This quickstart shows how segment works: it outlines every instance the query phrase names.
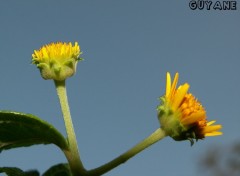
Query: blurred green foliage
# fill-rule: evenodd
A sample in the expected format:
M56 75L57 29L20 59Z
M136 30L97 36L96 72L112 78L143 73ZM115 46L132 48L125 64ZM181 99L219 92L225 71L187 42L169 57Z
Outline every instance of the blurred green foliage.
M209 148L205 155L201 158L199 166L203 175L218 176L239 176L240 174L240 140L233 143L233 144L222 146L213 146Z

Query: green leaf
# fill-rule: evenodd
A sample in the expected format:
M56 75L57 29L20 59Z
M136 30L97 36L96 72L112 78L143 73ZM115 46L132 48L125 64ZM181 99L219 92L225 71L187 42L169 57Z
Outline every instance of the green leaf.
M56 164L58 165L53 166L46 171L42 176L72 176L70 169L68 164Z
M0 173L4 173L8 175L9 176L38 176L40 175L38 171L34 170L28 171L25 172L18 168L12 167L1 167L0 169Z
M54 144L61 148L63 150L68 148L68 145L64 137L50 124L44 121L33 115L16 112L8 111L0 111L0 151L13 148L20 147L24 147L33 145L38 144Z

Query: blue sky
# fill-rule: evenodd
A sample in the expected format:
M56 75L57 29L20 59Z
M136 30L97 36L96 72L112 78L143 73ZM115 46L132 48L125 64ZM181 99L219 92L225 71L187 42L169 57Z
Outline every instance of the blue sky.
M110 176L119 175L156 175L183 176L202 175L197 166L201 157L210 146L217 145L228 145L239 139L239 114L240 84L239 80L240 70L240 42L239 3L236 11L200 10L191 10L188 5L188 1L128 0L118 1L114 0L90 1L77 0L65 1L50 1L46 0L36 1L25 0L21 1L14 0L10 1L2 1L0 7L0 77L1 81L0 100L1 109L6 109L34 114L49 122L65 135L65 129L53 82L43 80L35 66L31 64L31 55L34 49L38 49L45 44L57 41L71 42L78 41L83 52L84 61L78 64L77 75L67 80L68 92L70 106L80 151L84 164L89 169L96 167L114 158L134 145L159 127L156 108L159 103L158 97L164 94L165 88L165 75L167 71L172 73L179 72L180 76L180 83L188 82L191 86L190 90L206 108L209 120L214 120L223 125L223 136L206 139L198 142L191 148L189 141L176 142L169 138L165 138L116 169L106 174ZM16 166L25 170L35 168L43 172L52 165L67 161L59 149L52 145L39 145L34 147L16 149L2 152L0 159L0 166Z

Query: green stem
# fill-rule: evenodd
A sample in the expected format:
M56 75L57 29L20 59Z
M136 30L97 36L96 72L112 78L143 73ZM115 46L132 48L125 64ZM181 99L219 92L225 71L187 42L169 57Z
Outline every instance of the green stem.
M150 146L160 140L166 136L165 132L160 128L159 128L149 136L139 143L132 148L116 158L109 162L95 169L87 171L87 174L85 175L92 176L99 176L103 174L124 163L129 159Z
M65 84L65 80L63 81L55 81L55 84L61 107L64 120L67 134L67 137L69 145L69 150L65 150L64 153L69 163L71 171L74 176L80 176L85 174L87 172L86 171L81 161L80 156L78 151L78 147L76 138L72 121L69 107L68 102L66 89Z

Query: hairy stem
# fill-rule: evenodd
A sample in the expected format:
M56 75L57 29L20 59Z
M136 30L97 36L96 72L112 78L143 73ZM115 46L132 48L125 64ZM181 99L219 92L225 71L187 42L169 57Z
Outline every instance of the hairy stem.
M86 175L91 176L99 176L103 174L124 163L131 158L143 150L147 148L153 144L160 140L166 136L165 132L160 128L159 128L149 136L139 143L132 148L116 158L109 162L99 167L88 171Z
M65 150L64 153L69 163L71 171L74 176L80 176L85 175L86 171L81 161L78 149L77 141L76 138L72 121L69 107L68 102L67 94L65 84L65 80L63 81L55 81L55 84L61 107L64 120L67 134L67 137L69 145L69 150Z

